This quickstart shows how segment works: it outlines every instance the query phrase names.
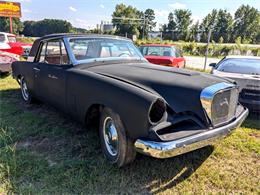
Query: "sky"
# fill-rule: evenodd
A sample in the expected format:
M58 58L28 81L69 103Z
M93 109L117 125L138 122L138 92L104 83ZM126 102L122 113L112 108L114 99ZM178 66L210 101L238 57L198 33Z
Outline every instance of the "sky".
M260 10L260 0L13 0L16 2L21 2L22 12L22 21L29 20L41 20L45 18L52 19L64 19L72 23L73 26L89 29L96 27L96 24L100 24L101 20L106 21L111 21L111 17L116 5L121 3L134 6L139 10L143 11L149 8L153 9L155 12L157 27L161 24L167 23L168 18L168 14L176 9L191 9L193 21L201 20L213 9L227 9L232 14L234 14L237 8L243 4L247 4Z

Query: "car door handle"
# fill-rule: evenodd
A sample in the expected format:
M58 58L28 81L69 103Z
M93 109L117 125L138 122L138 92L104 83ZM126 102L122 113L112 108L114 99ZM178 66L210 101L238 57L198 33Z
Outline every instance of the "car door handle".
M57 79L59 78L54 75L48 74L48 77L52 79Z
M41 70L39 68L34 67L33 70L36 70L34 71L38 72Z

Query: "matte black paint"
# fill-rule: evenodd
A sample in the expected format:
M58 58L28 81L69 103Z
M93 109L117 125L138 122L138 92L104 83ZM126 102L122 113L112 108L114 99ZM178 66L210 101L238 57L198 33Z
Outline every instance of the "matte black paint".
M171 123L174 122L174 116L180 113L189 113L190 117L201 122L202 129L207 129L209 124L200 102L200 92L206 87L223 81L228 82L228 80L219 78L211 75L169 67L155 65L139 60L141 61L130 61L98 62L86 64L60 66L43 64L34 62L14 62L12 65L13 75L16 79L22 75L25 77L29 90L32 95L58 108L84 123L86 118L86 113L91 106L97 104L106 106L119 114L127 130L127 135L134 139L141 138L149 138L156 139L156 135L153 131L154 126L150 124L148 118L150 106L158 97L166 100L168 115L164 118ZM35 41L29 56L35 56L40 42L46 39L55 38L61 38L68 35L50 35ZM49 77L50 75L59 78L55 79ZM40 71L34 70L34 68L40 69Z

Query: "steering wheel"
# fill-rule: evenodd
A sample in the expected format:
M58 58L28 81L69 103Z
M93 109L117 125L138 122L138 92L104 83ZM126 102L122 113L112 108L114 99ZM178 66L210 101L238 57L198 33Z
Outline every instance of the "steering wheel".
M156 52L152 52L148 55L153 55L157 56L159 54Z
M118 57L122 57L123 55L127 55L127 57L130 57L130 54L128 53L122 53L118 55Z

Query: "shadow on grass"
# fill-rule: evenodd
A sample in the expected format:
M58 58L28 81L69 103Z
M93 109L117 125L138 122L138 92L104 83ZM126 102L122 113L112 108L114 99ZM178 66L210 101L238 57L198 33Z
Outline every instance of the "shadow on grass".
M260 113L256 113L257 112L253 113L250 113L246 120L245 121L241 126L247 128L257 129L260 130Z
M177 157L166 159L157 159L141 155L137 155L136 160L130 165L124 168L119 169L105 161L102 155L99 143L97 131L85 131L84 127L52 108L44 104L25 105L22 101L18 90L9 90L5 91L1 91L2 97L3 112L1 121L6 127L6 132L13 142L8 145L15 145L16 149L15 163L15 167L12 167L12 160L8 160L11 154L5 159L4 154L0 159L7 167L11 167L14 171L10 181L12 187L14 192L35 192L40 191L45 192L82 193L153 193L159 193L175 186L190 177L210 155L213 151L213 147L209 146ZM24 187L29 183L30 189Z
M3 79L8 77L11 73L7 72L0 72L0 79Z

